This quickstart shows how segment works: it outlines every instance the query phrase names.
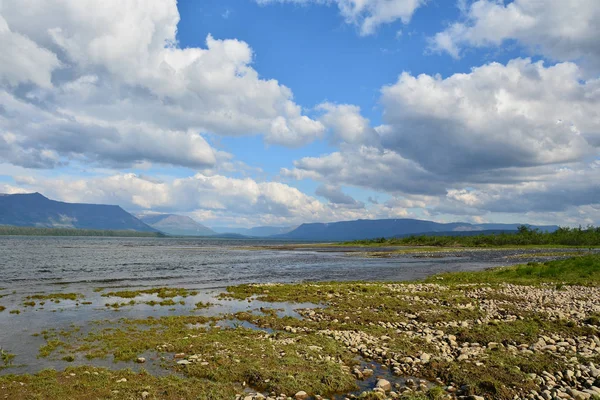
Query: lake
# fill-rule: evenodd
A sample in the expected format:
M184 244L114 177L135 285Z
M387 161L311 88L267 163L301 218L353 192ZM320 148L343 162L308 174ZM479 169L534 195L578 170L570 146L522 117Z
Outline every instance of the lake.
M435 258L421 255L399 255L392 258L367 257L360 249L349 247L332 248L311 247L276 249L267 247L283 244L274 241L157 238L0 237L0 305L7 308L0 315L0 347L16 355L12 368L0 369L0 374L32 372L51 367L61 369L69 365L90 364L84 359L70 363L54 358L38 358L38 350L46 341L36 333L49 329L68 329L74 326L87 330L92 320L112 324L123 318L141 318L171 315L219 315L244 311L256 311L263 307L276 307L285 315L295 315L294 308L316 306L308 304L273 304L219 299L218 295L229 285L256 282L280 282L370 280L393 281L419 279L442 271L477 270L489 267L519 263L525 260L509 257L523 250L464 251L434 254ZM161 300L154 295L145 295L136 305L114 308L108 304L124 300L102 296L109 290L127 288L139 289L163 286L186 288L198 291L197 295L177 299L177 304L171 307L151 306L143 301ZM53 292L76 293L84 297L78 301L63 300L58 303L38 300L34 306L26 306L27 296ZM119 368L124 367L109 360L95 360L93 364ZM196 310L194 304L199 301L215 303L211 308ZM160 373L165 371L157 367L153 372ZM145 368L153 369L151 364L145 364Z

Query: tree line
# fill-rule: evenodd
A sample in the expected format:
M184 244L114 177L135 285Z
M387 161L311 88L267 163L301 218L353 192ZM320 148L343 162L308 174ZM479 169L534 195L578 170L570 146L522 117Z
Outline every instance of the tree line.
M545 232L522 225L516 232L505 232L463 236L442 235L444 236L416 235L394 238L381 238L349 242L345 244L364 245L395 245L418 246L451 246L468 247L546 245L575 246L600 246L600 227L589 226L585 228L579 227L575 228L561 227L553 232Z
M0 236L81 236L104 237L165 237L164 234L157 232L145 232L122 230L106 230L84 229L60 228L27 227L11 226L0 226Z

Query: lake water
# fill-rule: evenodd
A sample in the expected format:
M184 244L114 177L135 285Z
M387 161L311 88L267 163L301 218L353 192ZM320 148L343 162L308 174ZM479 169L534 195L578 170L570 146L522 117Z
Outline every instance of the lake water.
M34 334L46 329L67 329L74 324L86 330L89 322L101 320L115 323L121 318L141 318L169 315L218 315L243 311L258 312L262 306L280 309L284 315L295 315L294 309L311 305L220 300L216 297L229 285L254 282L291 282L343 280L413 280L444 271L477 270L494 266L514 264L524 260L506 257L522 252L513 250L452 252L435 258L407 255L390 258L367 258L354 248L325 249L319 247L283 250L263 249L256 247L276 245L282 242L257 241L145 238L6 237L0 237L0 304L7 309L0 313L0 347L16 355L13 368L0 369L0 374L34 372L49 367L60 369L79 363L90 364L85 359L70 363L57 359L37 359L37 353L44 340ZM118 302L124 299L106 299L96 288L146 288L160 286L180 287L198 290L198 294L181 300L186 304L170 307L159 307L142 304L114 309L106 306L106 302ZM28 295L51 292L74 292L85 296L85 301L46 302L30 308L24 304ZM199 301L216 303L210 309L195 310L194 304ZM124 365L99 360L93 363L119 369ZM159 300L152 295L146 295L145 300ZM145 364L144 368L152 368L152 364Z
M0 286L21 292L54 291L57 286L68 286L70 290L78 290L90 287L151 286L176 286L200 288L218 288L233 284L253 282L290 282L324 280L409 280L448 270L471 270L508 263L503 254L493 254L489 252L474 252L462 257L449 257L440 259L404 257L386 259L350 256L346 248L335 252L329 249L265 250L248 247L280 244L282 242L231 240L173 239L155 238L0 237Z

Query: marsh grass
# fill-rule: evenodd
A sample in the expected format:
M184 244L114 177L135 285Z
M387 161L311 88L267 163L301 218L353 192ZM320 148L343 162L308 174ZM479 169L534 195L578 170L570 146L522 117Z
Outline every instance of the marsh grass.
M198 295L198 291L191 291L186 289L180 288L170 288L162 287L160 288L155 288L139 290L123 291L111 292L102 294L103 297L114 297L127 298L131 299L140 296L144 294L154 294L158 297L162 299L167 299L177 297L186 297Z
M600 284L600 255L596 254L539 263L530 263L508 267L504 267L475 272L461 272L441 274L428 278L427 282L442 284L465 284L469 283L494 284L510 283L528 285L546 283L551 283L588 286Z
M75 301L79 299L85 297L81 294L75 293L52 293L48 294L39 294L28 296L24 299L31 300L49 300L57 302L61 300L68 300Z
M78 400L101 399L141 399L143 392L148 392L148 399L152 400L159 399L171 400L190 399L206 400L225 399L232 399L240 391L241 387L229 384L218 383L207 380L188 377L184 378L173 375L158 377L154 376L143 370L138 373L129 370L113 371L101 368L85 367L71 367L62 372L51 370L45 370L33 375L14 375L0 376L0 398L61 400L65 399ZM116 383L124 378L126 382Z
M0 366L0 370L7 368L11 366L14 358L15 358L15 355L5 350L0 347L0 360L2 363Z
M471 273L444 274L422 282L408 284L398 283L336 282L285 284L242 285L228 288L222 298L253 299L269 302L312 303L320 306L310 310L298 310L305 318L279 317L277 310L269 308L213 317L179 316L99 322L89 332L81 332L75 327L62 331L43 332L46 341L39 354L46 357L103 358L130 362L145 354L155 352L163 366L185 376L186 380L119 371L103 382L112 390L119 390L119 396L138 398L144 384L153 389L148 391L158 398L197 398L209 393L216 399L232 397L243 390L243 381L257 391L293 394L299 390L326 396L351 392L356 386L356 380L347 370L359 361L350 346L334 339L323 332L333 330L365 333L376 340L373 346L384 346L396 357L418 357L423 352L436 353L436 347L423 335L413 335L396 327L414 324L409 329L417 331L424 324L454 335L458 344L498 342L506 345L497 350L484 349L478 364L472 360L447 362L444 357L434 357L430 363L419 366L418 376L432 380L436 378L467 388L467 394L481 395L491 399L508 400L534 389L535 385L528 374L564 370L566 360L574 356L567 352L558 357L548 353L510 352L507 345L532 344L542 335L565 338L588 337L599 334L600 314L591 312L581 323L573 320L550 320L548 315L524 310L522 298L510 296L501 292L502 284L544 285L544 289L561 291L571 285L597 285L600 281L600 255L588 255L565 260L536 263ZM47 384L53 399L72 394L71 398L91 393L95 385L79 375L84 369L68 369L77 375L68 379L63 373L46 372L30 377L32 390ZM507 312L518 318L513 321L475 322L485 316L483 302L491 299L498 301ZM184 289L157 288L140 291L107 293L106 297L125 292L132 299L142 294L156 294L171 306L177 303L176 296L185 297ZM199 356L199 362L179 366L172 356L177 353ZM243 323L219 329L216 323L230 320L245 321L264 329L248 329ZM439 399L442 393L433 390L427 393L413 395L412 399ZM128 376L128 385L115 385L116 376ZM47 378L52 376L64 387L52 387ZM185 390L194 385L198 391L192 395ZM201 301L196 308L209 306ZM81 387L70 386L76 380Z

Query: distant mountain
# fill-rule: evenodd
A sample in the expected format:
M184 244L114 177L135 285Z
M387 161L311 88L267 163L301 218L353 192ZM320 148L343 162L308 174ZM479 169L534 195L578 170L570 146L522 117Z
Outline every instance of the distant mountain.
M438 232L466 232L489 231L516 231L519 224L474 224L458 222L454 223L438 223L431 221L411 219L384 219L380 220L361 220L330 223L316 223L302 224L297 228L285 234L271 236L272 238L294 240L333 241L346 241L377 238L382 237L400 237L415 234L432 234ZM559 226L540 226L526 225L544 231L555 231Z
M157 231L116 205L107 205L68 203L51 200L38 193L30 194L13 194L0 196L0 225L6 225L26 227L70 228L104 230L130 230L144 232L155 232Z
M260 227L246 228L217 227L212 228L215 232L220 233L232 233L240 235L255 237L266 237L285 234L296 228L294 227L287 227L265 226L258 226Z
M148 214L146 215L138 215L138 218L145 223L156 229L169 235L186 236L209 236L216 235L216 232L209 228L186 216L171 214Z

